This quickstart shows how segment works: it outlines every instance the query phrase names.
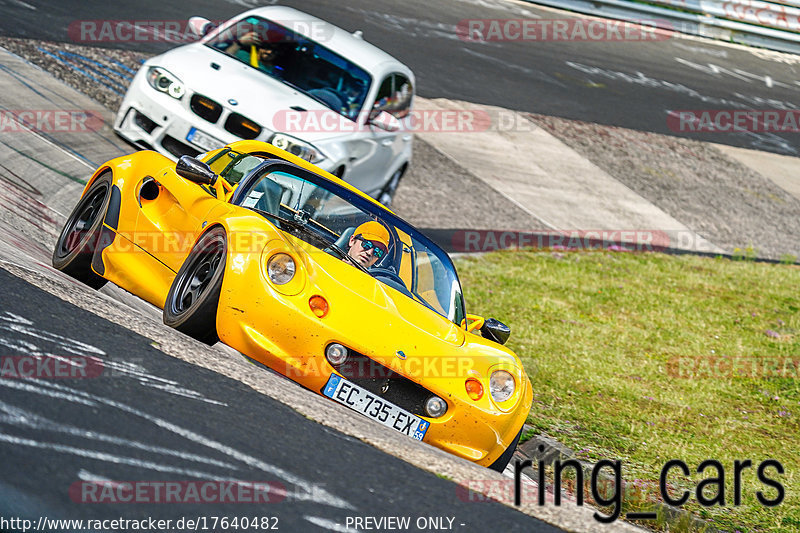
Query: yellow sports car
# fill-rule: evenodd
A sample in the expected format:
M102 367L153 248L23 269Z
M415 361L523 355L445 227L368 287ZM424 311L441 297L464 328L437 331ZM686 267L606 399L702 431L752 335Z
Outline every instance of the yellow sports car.
M195 158L185 156L176 164L160 154L147 150L106 162L93 174L55 245L53 266L97 289L108 280L162 308L165 323L210 345L219 340L298 383L399 432L485 466L502 471L510 459L532 402L532 387L516 354L503 347L510 330L499 321L466 314L459 279L448 255L416 229L349 184L295 156L261 141L239 141Z

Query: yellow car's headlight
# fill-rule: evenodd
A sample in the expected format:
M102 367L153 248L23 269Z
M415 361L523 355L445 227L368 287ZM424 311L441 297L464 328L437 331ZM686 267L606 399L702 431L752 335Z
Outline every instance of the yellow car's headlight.
M512 374L504 370L496 370L491 374L490 381L490 393L495 402L503 402L509 399L513 394L515 390L515 380Z
M267 273L270 280L276 285L284 285L289 282L294 278L296 271L296 266L292 257L284 253L277 253L268 260L267 267Z

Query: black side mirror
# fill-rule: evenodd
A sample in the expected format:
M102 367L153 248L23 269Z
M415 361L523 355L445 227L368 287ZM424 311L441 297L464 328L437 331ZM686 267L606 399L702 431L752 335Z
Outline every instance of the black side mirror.
M510 335L510 328L501 322L493 318L485 319L484 325L481 327L480 331L483 337L498 343L502 345L506 343Z
M176 173L180 176L195 183L207 185L212 185L216 182L217 176L210 168L207 164L187 155L182 155L176 166Z

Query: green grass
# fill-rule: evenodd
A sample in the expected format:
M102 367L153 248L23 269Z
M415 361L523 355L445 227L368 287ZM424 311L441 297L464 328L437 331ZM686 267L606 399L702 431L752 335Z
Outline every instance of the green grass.
M742 376L731 370L731 361L800 361L800 270L797 266L681 256L611 252L552 252L540 251L502 252L457 260L469 311L496 318L510 325L513 333L507 345L521 357L533 385L535 399L527 422L573 449L585 460L621 459L624 479L645 486L643 498L657 497L660 469L669 459L679 459L688 464L692 474L685 478L673 470L669 480L672 490L688 488L693 494L684 507L724 531L800 531L800 498L794 482L800 466L800 370L796 367L764 377ZM717 472L713 469L697 475L696 468L705 459L716 459L724 465L726 506L701 507L693 492L698 481ZM785 469L783 477L770 469L767 476L779 480L786 490L784 502L776 507L763 507L756 498L757 491L774 500L777 492L757 480L756 467L766 459L777 459ZM733 506L733 461L750 459L754 466L742 473L742 504ZM710 372L708 362L726 365ZM710 487L704 494L714 496Z

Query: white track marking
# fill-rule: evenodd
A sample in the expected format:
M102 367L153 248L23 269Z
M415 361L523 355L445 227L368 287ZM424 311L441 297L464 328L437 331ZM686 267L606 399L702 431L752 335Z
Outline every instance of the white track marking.
M6 415L0 414L0 423L39 430L56 432L88 439L99 442L128 447L154 453L176 457L189 461L204 463L210 465L235 470L239 469L235 465L194 454L159 446L151 445L136 441L113 436L91 430L56 422L32 412L4 402L0 399L0 413L5 411Z
M265 462L212 439L135 408L108 398L72 389L62 385L42 380L38 380L39 387L27 386L25 390L41 395L52 396L59 394L69 400L76 398L107 405L142 418L157 426L198 444L210 448L235 459L247 465L277 477L301 489L293 493L292 498L298 500L309 500L334 507L345 509L356 509L350 503L328 492L323 488L279 467ZM26 383L17 383L10 380L0 380L0 386L9 386L13 388L22 388Z
M311 516L304 515L303 518L309 522L317 526L331 531L345 533L349 532L360 531L360 530L353 528L349 528L331 520L323 518Z
M10 444L48 450L79 456L85 458L117 464L122 464L161 472L185 475L203 479L214 479L218 477L210 473L191 469L179 468L140 459L101 452L50 442L41 442L30 439L17 437L0 433L0 442L6 442Z

